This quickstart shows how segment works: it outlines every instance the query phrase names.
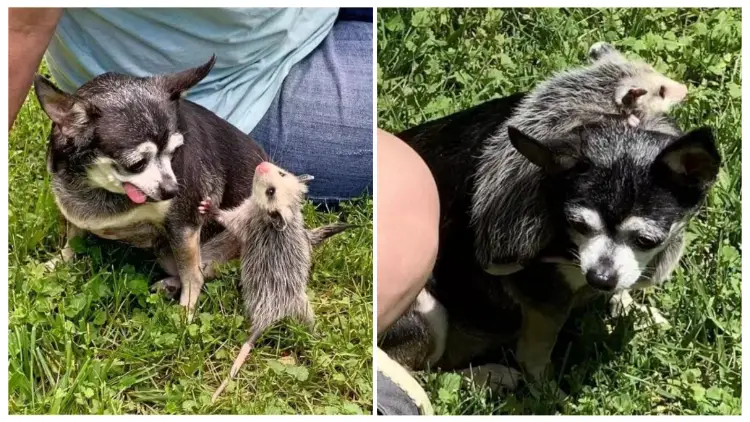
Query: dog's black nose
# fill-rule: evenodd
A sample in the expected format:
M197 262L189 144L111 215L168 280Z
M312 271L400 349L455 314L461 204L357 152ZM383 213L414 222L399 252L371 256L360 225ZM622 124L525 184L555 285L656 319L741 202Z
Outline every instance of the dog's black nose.
M176 182L164 182L160 187L160 192L161 200L167 200L171 199L175 197L178 191L178 186Z
M614 270L610 269L591 269L586 274L586 281L590 286L600 290L609 291L613 290L617 284L617 276Z

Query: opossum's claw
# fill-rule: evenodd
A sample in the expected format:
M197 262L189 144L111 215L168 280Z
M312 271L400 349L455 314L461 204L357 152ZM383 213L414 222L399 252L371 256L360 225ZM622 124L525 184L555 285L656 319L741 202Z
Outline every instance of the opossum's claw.
M199 213L203 215L208 214L212 214L214 210L213 208L213 204L210 198L207 198L200 202L198 209Z

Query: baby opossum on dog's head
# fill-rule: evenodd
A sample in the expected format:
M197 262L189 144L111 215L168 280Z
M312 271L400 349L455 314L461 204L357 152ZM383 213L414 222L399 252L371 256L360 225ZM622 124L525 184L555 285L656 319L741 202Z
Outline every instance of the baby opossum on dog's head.
M542 83L524 98L513 114L500 128L495 136L487 140L479 160L472 203L471 217L475 232L476 255L479 262L489 273L500 275L517 271L524 262L535 258L549 243L555 231L539 191L541 172L513 147L507 131L511 127L541 142L556 142L571 136L573 130L582 126L609 120L620 121L624 124L676 136L681 133L665 114L671 106L680 102L687 93L686 87L657 72L647 63L628 60L609 44L597 43L592 46L589 53L592 62L589 66L562 72Z
M290 317L306 324L311 329L314 323L314 315L309 303L306 290L311 264L312 248L332 236L350 227L348 224L336 223L309 230L305 228L302 213L307 188L306 183L314 178L308 175L296 176L268 162L263 162L257 166L254 174L252 195L238 207L231 210L216 209L209 198L201 202L199 211L210 216L239 240L242 246L241 261L241 291L245 307L251 322L251 332L232 366L229 376L215 392L214 401L239 370L257 339L265 330L283 318Z
M671 107L683 101L687 94L687 87L683 84L672 80L657 72L649 65L643 62L629 61L609 43L599 42L591 46L589 53L589 58L596 66L609 67L625 66L631 69L636 70L633 75L622 78L615 87L614 95L611 99L622 114L628 116L628 123L632 126L639 126L641 118L660 115L668 112ZM605 101L602 112L608 112ZM592 123L590 120L583 123Z

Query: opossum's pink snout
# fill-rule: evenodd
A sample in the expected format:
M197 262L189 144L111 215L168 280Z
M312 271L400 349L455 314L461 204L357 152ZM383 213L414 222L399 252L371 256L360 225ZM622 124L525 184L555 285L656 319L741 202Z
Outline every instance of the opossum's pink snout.
M672 83L664 85L660 94L662 97L675 103L678 103L682 101L686 98L688 93L688 89L686 85L676 82L672 82Z
M683 84L677 83L672 89L674 100L678 102L684 100L687 96L688 91L687 86Z
M256 172L260 173L258 174L263 174L267 173L272 170L271 169L271 164L267 162L261 162L256 168Z

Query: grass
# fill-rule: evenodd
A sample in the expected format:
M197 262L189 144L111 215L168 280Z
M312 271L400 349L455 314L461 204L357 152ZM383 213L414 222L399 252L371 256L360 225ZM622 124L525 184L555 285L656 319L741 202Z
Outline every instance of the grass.
M154 256L110 242L88 240L79 246L78 258L50 273L42 265L61 249L59 215L50 191L45 164L46 141L50 123L30 94L9 137L9 317L8 338L9 360L9 413L14 414L346 414L372 413L372 200L367 198L343 204L341 211L347 213L349 222L362 226L334 237L314 253L314 266L308 291L318 321L314 336L292 323L279 325L263 335L237 378L213 406L209 397L227 374L233 360L247 334L248 326L235 285L240 273L236 263L224 265L217 280L206 283L194 321L187 325L184 314L177 303L149 291L149 284L156 280ZM310 227L337 220L336 214L316 212L310 204L305 209L305 218Z
M689 99L673 113L684 130L706 125L713 127L725 163L703 210L689 227L689 244L678 271L662 289L645 293L635 298L658 308L671 322L671 329L635 328L633 318L612 320L593 309L566 329L575 340L561 340L553 363L570 396L560 401L544 389L529 388L515 394L495 395L482 388L463 385L457 375L437 372L418 374L439 414L741 414L741 76L741 11L737 9L488 9L465 10L445 9L378 9L378 125L385 130L396 132L494 98L528 90L557 70L586 63L587 48L596 41L608 40L630 56L639 56L672 78L689 84Z

